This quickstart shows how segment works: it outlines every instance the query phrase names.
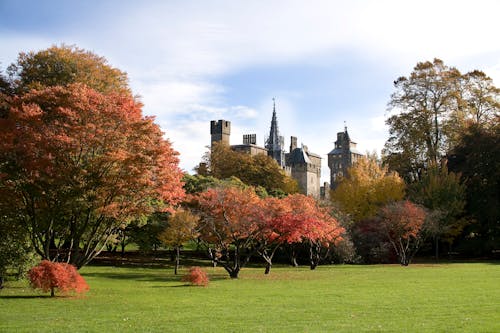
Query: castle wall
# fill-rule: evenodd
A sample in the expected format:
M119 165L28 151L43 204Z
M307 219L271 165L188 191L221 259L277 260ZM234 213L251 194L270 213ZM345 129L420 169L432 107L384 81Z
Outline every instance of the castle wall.
M307 195L313 196L315 198L320 198L320 190L321 186L320 181L320 173L318 172L318 168L310 164L308 165L296 165L291 168L291 175L297 182L299 186L301 193Z
M252 156L261 154L266 155L268 154L268 150L262 147L256 145L248 144L244 144L242 145L233 145L232 144L231 149L238 152L245 153L252 155Z

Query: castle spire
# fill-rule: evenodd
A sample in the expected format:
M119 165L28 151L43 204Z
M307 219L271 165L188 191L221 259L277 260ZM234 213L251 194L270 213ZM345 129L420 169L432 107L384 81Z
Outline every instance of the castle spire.
M277 161L280 166L284 167L285 163L284 150L284 139L279 133L277 118L276 111L276 107L275 98L273 98L273 111L270 130L268 138L267 137L265 148L268 149L268 155Z

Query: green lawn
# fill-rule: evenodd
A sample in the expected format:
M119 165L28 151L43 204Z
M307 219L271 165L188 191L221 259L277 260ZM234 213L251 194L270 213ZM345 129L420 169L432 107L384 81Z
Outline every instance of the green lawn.
M407 267L379 265L369 266L320 266L314 271L303 268L274 267L269 276L264 276L262 268L244 268L239 280L229 280L222 269L207 268L212 280L208 287L189 287L180 282L180 278L173 275L172 270L138 268L86 267L80 271L92 289L84 297L61 297L51 298L32 290L24 283L7 282L7 287L0 292L0 332L276 332L457 332L500 332L500 265L496 263L466 263L468 264L414 265Z

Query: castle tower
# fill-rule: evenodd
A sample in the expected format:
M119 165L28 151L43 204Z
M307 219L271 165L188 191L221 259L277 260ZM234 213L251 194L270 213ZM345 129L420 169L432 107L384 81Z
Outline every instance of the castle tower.
M330 169L330 185L331 189L335 189L342 177L347 177L347 170L363 155L355 149L357 144L350 139L347 129L347 126L344 127L344 132L337 132L337 141L335 141L335 148L328 153L328 165Z
M211 142L222 142L228 145L230 144L230 139L231 125L230 121L223 120L219 120L217 121L211 121L211 131L210 129L211 137Z
M277 162L282 168L285 167L285 162L284 141L284 137L280 136L279 133L276 112L275 104L275 100L273 97L273 112L271 124L270 132L269 136L266 141L265 147L268 151L268 155L277 161Z

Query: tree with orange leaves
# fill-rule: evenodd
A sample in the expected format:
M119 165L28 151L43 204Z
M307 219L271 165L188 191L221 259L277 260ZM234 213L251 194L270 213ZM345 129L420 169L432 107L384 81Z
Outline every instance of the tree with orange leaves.
M409 201L401 201L386 205L379 211L379 220L381 229L383 230L399 258L401 265L408 266L414 256L418 250L422 239L421 231L424 225L426 214L425 210L417 205Z
M259 249L255 247L256 240L262 230L263 216L262 202L252 188L242 188L231 186L222 186L210 189L198 195L198 207L201 215L200 226L200 238L209 248L210 253L216 253L220 255L213 255L212 260L222 265L232 278L237 278L240 271L248 262L252 256L256 254Z
M296 221L295 223L301 234L302 241L308 244L309 250L310 267L312 270L316 268L322 258L321 253L324 248L328 252L322 257L327 256L332 246L342 239L342 235L345 231L334 217L332 217L327 207L321 207L317 201L312 197L296 194L285 198L290 202L291 210L289 218Z
M40 264L34 267L27 273L32 287L36 289L40 289L46 292L50 290L52 298L55 294L55 288L64 293L71 291L78 293L82 293L88 291L89 287L83 277L78 272L74 266L66 263L57 263L46 260L43 260Z
M15 96L10 100L8 115L0 120L0 200L6 200L12 209L12 217L29 231L34 248L43 259L68 262L79 268L86 264L100 252L119 227L142 214L149 214L155 207L151 203L162 203L162 209L181 200L184 194L181 180L182 174L178 166L178 155L152 118L143 116L141 109L142 105L128 94L112 93L102 94L82 84L71 84L65 87L57 86L33 90L21 96Z
M265 212L263 228L259 238L260 242L259 253L266 262L266 267L265 274L268 274L271 268L273 256L278 248L283 244L307 243L310 251L310 266L312 270L318 265L321 258L320 255L322 248L329 248L336 243L341 240L341 236L344 230L339 224L337 220L331 216L326 208L319 206L317 201L311 197L300 194L293 194L282 199L272 198L265 198L263 208Z

